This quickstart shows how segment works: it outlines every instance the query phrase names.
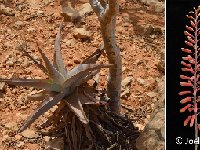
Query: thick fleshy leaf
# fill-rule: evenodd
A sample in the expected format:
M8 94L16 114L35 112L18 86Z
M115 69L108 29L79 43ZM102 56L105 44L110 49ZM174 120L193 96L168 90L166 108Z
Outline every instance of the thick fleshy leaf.
M33 87L39 89L44 89L50 91L55 91L59 92L61 88L60 87L59 85L55 84L50 80L44 79L4 79L0 78L0 82L4 82L10 85L20 86Z
M64 88L72 84L73 83L77 82L78 84L78 81L84 78L92 72L89 71L93 71L103 68L109 68L114 66L111 64L80 64L77 66L69 72L69 78L64 82L63 87Z
M36 93L31 93L27 95L27 99L31 101L42 101L46 98L44 97L47 97L46 93L44 91L40 91Z
M66 102L70 109L72 110L82 123L87 124L89 123L89 121L86 116L81 103L78 96L78 91L74 91L68 98L67 96Z
M51 116L49 116L47 120L40 125L41 128L49 127L53 122L55 123L59 121L60 120L60 116L62 111L65 106L66 108L66 103L61 101L60 105L59 103L58 106Z
M47 97L43 103L33 112L31 116L29 116L27 120L26 120L24 124L19 130L19 132L22 132L23 131L29 126L37 119L47 111L55 105L61 100L62 100L65 95L65 91L62 91L62 92L58 94L54 97Z
M93 71L88 75L82 79L80 80L78 85L79 85L88 81L89 80L94 78L94 76L96 76L100 71L100 69Z
M89 98L83 93L79 92L78 96L81 103L82 104L96 104L96 100L95 102L94 100Z
M26 50L22 49L22 50L26 56L32 60L38 67L39 68L47 75L48 75L48 70L41 64L36 61Z
M39 51L45 63L45 65L48 71L49 75L49 77L53 79L54 81L59 83L62 84L64 80L63 76L57 71L55 67L51 64L49 60L39 47L38 46L38 51Z
M64 77L65 78L67 78L67 71L64 65L63 59L62 58L61 49L60 42L61 34L61 30L62 26L60 26L59 30L56 36L54 50L53 60L53 64L56 68Z

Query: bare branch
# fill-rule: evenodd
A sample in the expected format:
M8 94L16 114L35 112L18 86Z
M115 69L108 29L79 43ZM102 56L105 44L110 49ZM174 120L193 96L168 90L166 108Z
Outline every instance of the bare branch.
M116 15L117 15L119 7L118 5L118 1L116 0L108 0L108 3L104 11L99 18L101 29L101 31L104 43L104 47L106 51L109 64L114 64L115 67L109 68L109 77L107 86L108 96L110 99L109 106L110 104L111 111L116 112L114 113L119 113L120 111L121 106L120 101L121 85L122 75L122 66L120 54L120 50L118 46L117 45L115 35ZM90 0L90 3L94 3L95 2ZM97 9L94 7L93 5L93 9ZM98 10L94 10L95 12Z
M99 18L99 19L103 18L105 11L105 10L101 4L98 0L89 0L89 2L94 11Z

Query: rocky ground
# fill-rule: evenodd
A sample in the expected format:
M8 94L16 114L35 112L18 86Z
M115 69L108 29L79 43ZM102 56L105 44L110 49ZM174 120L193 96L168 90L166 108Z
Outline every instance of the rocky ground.
M16 0L16 2L9 0L0 0L0 76L4 78L33 78L38 79L47 77L20 51L20 45L25 41L28 46L27 50L36 60L41 61L39 53L38 55L36 41L48 57L52 58L55 37L60 24L64 23L64 30L62 33L62 48L63 56L66 65L69 69L78 64L91 53L101 46L102 42L100 31L99 23L96 16L86 3L86 0L82 0L74 7L81 12L82 19L73 19L74 16L70 16L69 13L61 9L59 1L55 0ZM164 121L164 27L164 2L155 1L119 0L120 4L120 12L117 18L116 33L117 42L121 50L122 61L123 65L123 76L121 100L122 100L122 112L130 118L132 122L142 133L148 131L150 136L155 132L157 136L157 131L161 132L161 138L159 134L156 140L160 140L163 147ZM62 140L46 136L42 136L36 132L35 128L38 122L42 121L42 117L38 121L31 126L31 128L19 134L14 133L37 106L39 102L31 102L27 99L27 95L36 91L32 88L25 88L5 85L4 83L0 83L1 98L0 99L0 149L10 150L15 149L24 149L28 150L45 149L49 145L62 143ZM100 83L101 87L106 87L107 70L100 71ZM155 118L161 118L162 125L155 125ZM98 62L107 63L106 59L103 55ZM137 142L142 145L140 141Z

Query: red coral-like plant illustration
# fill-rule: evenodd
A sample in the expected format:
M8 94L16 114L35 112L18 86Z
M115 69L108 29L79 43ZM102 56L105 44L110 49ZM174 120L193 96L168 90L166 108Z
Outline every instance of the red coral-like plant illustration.
M182 63L182 68L181 68L184 74L180 75L181 80L180 84L183 88L185 90L183 90L178 94L182 97L183 97L180 103L184 105L184 107L180 109L181 114L183 112L189 111L190 115L186 118L184 122L184 126L188 125L195 128L195 139L199 138L198 137L198 130L200 130L200 124L198 124L198 116L200 113L198 106L198 102L200 101L200 96L198 96L200 89L200 80L199 82L200 73L199 75L200 69L199 57L200 55L200 49L198 45L199 41L200 31L199 25L200 21L199 19L200 15L200 5L197 9L195 8L186 15L190 22L190 24L186 25L186 29L184 33L186 37L185 44L186 44L185 48L181 48L181 49L184 53L186 56L182 58L181 65ZM195 144L195 145L195 150L199 149L197 144Z

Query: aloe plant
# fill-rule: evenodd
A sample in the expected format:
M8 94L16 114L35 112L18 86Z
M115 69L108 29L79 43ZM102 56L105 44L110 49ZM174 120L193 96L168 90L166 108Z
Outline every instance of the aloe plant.
M195 130L195 139L199 138L198 137L198 130L200 130L200 124L198 124L198 120L199 110L198 106L199 98L198 93L199 95L199 83L200 85L199 78L200 65L199 62L199 51L200 49L198 45L199 43L199 37L200 31L199 24L199 20L200 12L199 14L200 7L200 5L196 10L194 7L194 11L190 11L188 16L187 14L187 18L188 17L190 21L190 25L186 25L186 31L184 31L184 33L186 37L185 44L186 44L186 48L182 48L181 50L186 54L186 57L182 57L183 60L181 62L182 66L182 71L188 73L183 75L180 75L181 80L183 80L180 84L181 86L187 88L179 93L183 98L180 102L180 103L185 105L184 107L180 109L180 113L187 111L189 111L190 115L186 118L184 122L184 126L188 125L189 121L190 123L190 127L194 126ZM195 144L195 145L195 150L199 149L197 144Z
M59 31L56 36L55 45L53 55L53 65L50 61L42 51L39 47L38 49L39 53L40 53L45 64L44 66L33 59L31 55L24 50L24 52L30 59L34 60L36 64L44 73L48 75L48 79L4 79L0 78L0 82L5 82L11 85L33 87L39 89L44 89L41 93L30 96L29 97L34 99L42 98L42 103L28 118L23 125L19 130L20 132L24 130L28 127L39 117L55 105L61 101L66 104L67 108L76 115L83 124L88 124L89 121L83 109L82 105L89 105L93 104L96 105L100 103L100 102L92 98L91 93L87 94L88 93L83 92L88 90L79 86L85 83L90 79L97 73L98 73L101 68L110 68L114 65L110 64L95 64L97 60L100 55L101 51L97 51L84 61L84 64L80 64L76 66L76 67L69 71L65 68L64 63L62 58L60 42L61 25Z

